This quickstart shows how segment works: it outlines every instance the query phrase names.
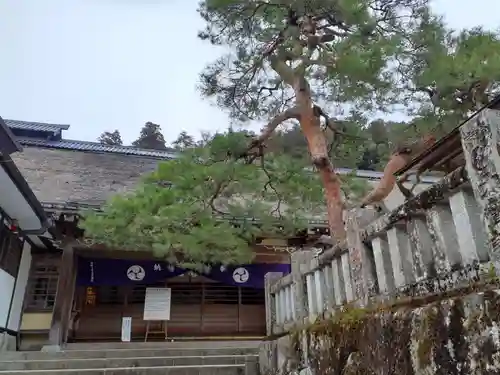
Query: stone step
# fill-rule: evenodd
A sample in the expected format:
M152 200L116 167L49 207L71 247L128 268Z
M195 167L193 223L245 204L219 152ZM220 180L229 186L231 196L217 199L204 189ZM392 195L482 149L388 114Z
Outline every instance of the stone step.
M257 355L248 356L244 355L226 356L214 355L212 356L198 356L164 357L146 356L138 357L112 357L108 358L76 359L55 359L33 360L7 361L0 361L0 375L5 371L36 370L53 370L76 369L123 368L133 367L138 368L144 367L146 368L157 367L180 366L226 365L234 365L238 364L243 365L248 361L256 362L259 359Z
M164 348L173 349L215 349L219 348L224 349L230 348L249 349L258 349L258 348L262 340L216 340L210 341L194 340L186 340L182 341L173 341L151 342L110 342L88 343L69 343L64 346L64 350L98 350L121 349L159 349L157 348L166 349Z
M129 349L126 348L122 349L107 349L85 350L65 350L58 352L4 352L0 353L0 361L44 360L81 359L116 358L143 357L173 357L196 356L203 357L217 355L225 356L242 355L250 355L258 353L258 349L248 348L182 348L176 349L162 348L153 348Z
M205 365L201 366L170 366L148 367L139 367L117 368L110 369L106 368L86 369L41 370L28 370L0 372L3 375L245 375L245 365Z

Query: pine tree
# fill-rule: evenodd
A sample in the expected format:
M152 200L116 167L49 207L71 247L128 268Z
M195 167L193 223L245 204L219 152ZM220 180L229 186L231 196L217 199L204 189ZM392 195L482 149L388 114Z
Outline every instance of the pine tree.
M378 152L386 146L383 141L387 136L389 144L409 133L418 138L441 121L451 124L453 116L467 112L453 105L446 90L469 86L473 80L490 78L496 80L499 50L495 34L475 30L452 35L439 18L432 15L427 0L289 0L272 1L236 0L202 0L199 11L207 25L200 37L230 52L209 66L201 75L201 92L227 111L235 122L261 121L267 123L259 135L231 130L210 136L206 133L200 142L182 152L179 158L162 163L134 192L111 199L100 214L89 213L82 224L87 235L97 243L133 250L151 250L157 255L185 264L243 263L251 260L256 239L263 236L292 234L305 227L308 218L326 210L332 235L341 242L345 239L342 215L345 197L352 199L363 194L364 186L358 180L336 175L334 167L357 165L363 159L369 167L390 154L385 148L382 155L367 152L377 145ZM405 109L411 124L376 124L371 130L377 139L371 140L368 120L377 111L388 112L395 108ZM147 123L135 145L141 147L166 148L158 125ZM287 143L271 142L278 126L294 122L299 124ZM428 94L423 94L420 86L434 85L439 93L440 110L435 112ZM328 103L344 111L330 117ZM311 174L311 159L317 173ZM308 150L303 153L304 137ZM236 217L238 226L231 225ZM261 224L257 227L249 218Z
M280 124L292 120L298 121L307 142L313 165L319 173L325 192L331 233L341 242L345 239L342 211L344 207L340 179L334 172L339 160L329 158L328 138L324 129L334 131L333 149L359 148L359 144L346 135L351 129L341 129L340 124L327 114L329 103L352 115L348 122L371 116L377 111L386 113L396 108L413 117L428 114L429 100L419 92L419 86L433 80L441 87L465 86L470 82L469 71L477 72L473 78L478 79L495 71L490 68L486 70L483 60L489 56L493 68L497 69L498 47L493 34L477 30L462 33L455 38L440 19L432 14L429 0L295 0L273 1L233 0L202 0L199 11L207 26L199 35L202 39L228 50L227 54L209 65L201 75L201 91L204 97L212 98L237 121L265 121L267 125L262 134L250 143L249 148L259 147L266 142ZM457 76L462 79L450 79Z
M214 264L244 264L252 261L254 254L253 250L257 239L268 236L294 235L306 226L307 215L315 214L315 208L324 206L324 198L318 177L306 168L308 163L284 154L268 154L265 159L258 157L254 162L244 159L236 159L227 154L236 155L246 148L249 134L243 131L228 130L211 136L205 135L203 144L186 149L174 159L160 163L156 171L145 178L137 190L125 195L117 195L107 202L101 213L87 212L81 224L88 239L113 247L132 251L139 250L152 251L156 256L165 258L172 262L191 267ZM359 190L358 197L364 192L363 185L358 183L351 191Z
M98 142L104 145L123 145L123 142L119 130L115 130L112 132L103 132L98 139Z
M196 143L193 137L186 132L187 131L182 131L179 135L176 140L172 142L174 149L179 150L184 150L193 147Z
M132 143L135 147L147 149L161 150L165 150L167 149L165 140L163 134L162 134L160 125L150 122L146 122L146 123L141 130L139 138Z
M206 29L199 35L203 39L232 51L207 67L201 76L203 96L216 98L218 104L235 119L268 121L267 127L252 145L265 142L280 124L291 119L297 120L306 139L313 164L318 171L324 188L331 233L340 241L346 239L342 216L344 206L340 178L336 175L334 162L330 161L327 137L319 123L324 119L325 127L336 133L333 146L339 148L347 142L350 147L358 147L351 141L339 141L347 139L334 120L319 106L318 99L349 105L352 113L381 109L387 104L399 100L401 91L395 74L388 74L397 58L409 52L401 36L413 34L419 25L419 17L408 18L400 17L402 13L418 14L419 10L427 6L426 1L395 0L378 6L370 0L336 1L315 0L268 2L257 2L250 0L203 0L199 12L206 22Z

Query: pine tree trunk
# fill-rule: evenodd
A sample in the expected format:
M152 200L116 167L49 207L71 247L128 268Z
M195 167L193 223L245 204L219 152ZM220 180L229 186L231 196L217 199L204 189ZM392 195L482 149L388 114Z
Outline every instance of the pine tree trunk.
M296 85L295 90L297 103L300 109L300 126L308 144L308 148L312 159L313 165L317 168L322 180L327 207L327 211L329 223L330 233L337 241L343 241L346 235L343 219L343 211L344 207L340 181L329 158L326 136L321 129L319 119L314 116L310 90L308 84L303 81Z

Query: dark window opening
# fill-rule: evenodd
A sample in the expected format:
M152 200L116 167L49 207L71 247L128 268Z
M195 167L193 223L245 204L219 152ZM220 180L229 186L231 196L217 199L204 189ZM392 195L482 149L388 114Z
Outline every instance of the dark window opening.
M229 286L218 284L204 284L204 303L209 304L238 304L239 300L239 295L237 287Z
M37 311L51 311L54 306L56 295L59 272L58 271L58 267L55 263L50 264L42 262L33 261L32 268L28 282L26 300L26 309Z
M116 286L100 286L95 288L96 298L96 305L123 305L124 300L124 296L123 291L120 287Z
M245 288L241 287L240 289L241 299L241 304L244 305L264 305L265 303L265 292L263 289L259 289Z
M177 283L170 286L171 292L172 304L181 305L199 305L202 303L203 289L203 284L197 283L189 284L191 283Z

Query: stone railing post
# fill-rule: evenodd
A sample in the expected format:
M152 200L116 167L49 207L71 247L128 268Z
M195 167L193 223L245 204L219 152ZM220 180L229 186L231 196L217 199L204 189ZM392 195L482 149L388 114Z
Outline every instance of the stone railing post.
M303 323L304 319L308 317L308 310L307 289L305 286L305 277L302 275L307 267L314 258L314 252L310 250L300 250L302 251L297 251L291 254L291 265L292 283L293 287L292 289L293 293L292 298L294 298L295 320L300 323Z
M268 337L274 333L273 327L276 323L276 308L275 297L271 293L271 287L279 278L283 277L283 273L279 272L269 272L264 276L265 284L265 298L266 320L266 329Z
M265 297L266 319L266 327L267 335L270 336L273 334L273 328L276 323L276 307L275 298L271 293L271 286L284 275L280 272L269 272L264 276L265 284ZM259 348L259 355L260 373L267 373L277 368L277 349L276 340L271 341L263 341ZM246 364L245 369L245 374L251 374L253 367L251 364Z
M486 109L481 111L463 125L460 129L461 140L465 158L467 171L485 228L489 245L490 259L496 263L500 261L500 155L499 147L500 137L500 111L492 109Z
M376 212L369 210L352 210L347 212L345 221L347 236L347 243L349 251L349 260L351 273L353 293L354 300L366 305L370 296L376 293L376 278L374 269L368 253L369 250L361 239L361 228L373 221L376 217Z

